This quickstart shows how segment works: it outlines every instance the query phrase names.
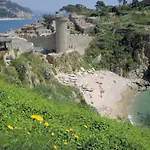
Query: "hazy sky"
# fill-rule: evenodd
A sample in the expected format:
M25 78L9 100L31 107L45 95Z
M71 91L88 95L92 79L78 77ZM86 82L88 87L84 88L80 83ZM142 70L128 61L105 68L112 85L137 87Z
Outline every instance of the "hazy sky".
M11 1L16 2L21 5L27 7L31 8L33 10L49 11L51 12L52 11L56 11L58 10L63 6L70 4L82 4L88 7L89 8L94 8L95 3L96 5L97 0L13 0ZM117 0L105 0L103 1L107 4L114 4L112 5L118 4Z

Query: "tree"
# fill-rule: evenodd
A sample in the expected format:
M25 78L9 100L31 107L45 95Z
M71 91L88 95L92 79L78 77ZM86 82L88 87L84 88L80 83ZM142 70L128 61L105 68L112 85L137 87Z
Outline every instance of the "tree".
M140 4L141 3L137 0L132 0L132 4L131 2L132 7L138 7Z
M92 12L92 10L83 5L79 4L75 4L77 5L70 5L64 6L60 9L61 13L63 11L69 13L77 13L79 15L83 15L90 16Z
M50 29L50 27L52 23L52 22L55 18L55 16L50 14L45 14L43 15L44 21L44 25L48 28L46 29Z
M97 8L95 9L100 9L106 6L104 2L102 1L97 1L95 7Z
M64 6L59 10L61 11L72 12L70 13L75 12L77 13L82 11L83 10L87 10L87 9L84 5L78 4L74 5L68 4L70 5Z
M60 11L73 12L75 11L75 6L70 4L71 5L66 6L63 6L60 10Z

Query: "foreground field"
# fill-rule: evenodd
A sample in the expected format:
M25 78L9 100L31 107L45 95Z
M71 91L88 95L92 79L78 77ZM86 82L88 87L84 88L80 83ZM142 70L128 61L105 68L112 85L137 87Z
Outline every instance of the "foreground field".
M116 149L121 150L146 150L150 149L150 130L148 129L134 127L128 123L114 120L110 120L106 118L101 117L85 105L78 104L70 100L65 100L65 99L61 101L46 99L41 95L35 92L13 86L0 81L0 149L7 149L24 150L34 149L39 150L44 149L44 150L48 149L77 150L75 149L84 150L89 149L108 150L112 150Z

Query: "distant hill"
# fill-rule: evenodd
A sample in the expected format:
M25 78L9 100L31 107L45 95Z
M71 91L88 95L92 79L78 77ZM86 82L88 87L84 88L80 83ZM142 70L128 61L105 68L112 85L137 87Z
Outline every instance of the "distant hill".
M21 6L16 3L13 2L9 0L0 0L0 18L20 18L31 19L32 15L32 11L28 8L24 7Z

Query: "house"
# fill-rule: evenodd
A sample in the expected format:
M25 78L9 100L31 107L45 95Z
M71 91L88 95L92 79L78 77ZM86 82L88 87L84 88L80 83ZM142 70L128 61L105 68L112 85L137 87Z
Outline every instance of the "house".
M4 34L0 34L0 53L3 54L1 53L6 53L10 51L11 49L12 51L12 41L11 37L10 39L8 35Z

